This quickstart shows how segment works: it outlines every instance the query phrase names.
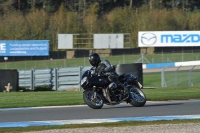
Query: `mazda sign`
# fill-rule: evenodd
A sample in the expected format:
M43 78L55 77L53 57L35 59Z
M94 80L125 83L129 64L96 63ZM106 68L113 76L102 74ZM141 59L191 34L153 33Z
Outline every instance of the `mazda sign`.
M155 34L151 33L145 33L143 34L142 34L141 38L141 42L143 45L150 46L155 44L157 40L157 38Z

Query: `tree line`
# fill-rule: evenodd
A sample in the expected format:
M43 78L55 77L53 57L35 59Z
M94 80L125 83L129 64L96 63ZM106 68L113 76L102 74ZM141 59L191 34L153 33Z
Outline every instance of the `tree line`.
M32 11L36 9L44 9L46 12L51 13L58 11L60 6L63 4L65 8L69 11L77 12L81 13L80 12L84 13L91 4L98 3L100 7L99 13L103 14L108 12L112 10L117 7L121 7L128 6L131 8L150 8L150 9L154 8L161 9L165 8L173 10L173 9L177 8L189 11L192 11L199 8L200 6L200 1L196 0L0 0L1 8L1 13L4 13L5 8L12 8L21 12L26 13Z
M194 0L0 0L0 17L1 21L0 26L0 40L50 40L50 51L57 51L57 34L64 34L85 33L88 35L95 33L131 33L131 47L137 47L137 35L138 31L149 31L180 30L200 30L200 1ZM86 43L84 47L88 47Z

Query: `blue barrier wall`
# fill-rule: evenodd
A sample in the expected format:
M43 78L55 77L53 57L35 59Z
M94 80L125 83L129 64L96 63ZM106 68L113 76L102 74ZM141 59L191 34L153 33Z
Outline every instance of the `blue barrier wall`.
M168 63L162 63L150 64L146 64L146 69L153 68L160 68L171 67L175 67L175 62L172 62Z
M156 68L160 68L171 67L186 66L191 66L200 65L200 61L187 61L185 62L176 62L162 63L148 64L143 64L143 69Z

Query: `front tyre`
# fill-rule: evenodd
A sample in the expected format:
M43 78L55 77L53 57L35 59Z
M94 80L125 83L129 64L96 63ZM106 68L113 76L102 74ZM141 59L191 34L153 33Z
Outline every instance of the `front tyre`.
M94 97L94 95L92 91L87 90L83 92L83 98L85 102L90 108L97 109L101 109L103 106L103 102L104 104L102 96L97 93L96 92L96 97Z
M146 97L142 90L134 86L130 88L129 91L129 97L128 102L133 106L137 107L141 107L145 105L146 101Z

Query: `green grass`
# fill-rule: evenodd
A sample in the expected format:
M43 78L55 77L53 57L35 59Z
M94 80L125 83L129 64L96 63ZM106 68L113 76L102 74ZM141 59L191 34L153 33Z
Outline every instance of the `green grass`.
M146 87L161 87L161 73L143 73L143 86Z
M28 60L15 62L1 62L0 65L0 69L17 69L21 70L34 69L39 69L54 68L69 67L86 66L90 66L89 62L88 61L88 57L84 57L86 58L76 58L70 59L42 60L36 60L32 61ZM162 54L152 54L144 55L144 56L148 61L148 62L144 60L143 64L144 63L149 63L147 62L154 63L173 62L191 61L198 60L200 57L200 53L170 53L164 54L160 53ZM133 55L128 55L124 54L126 55L116 56L108 56L100 58L102 59L106 59L110 61L112 65L122 64L126 64L138 62L142 63L142 60L140 60L141 56L142 55L137 55L131 54Z
M190 123L200 123L200 119L195 119L197 120L182 120L164 121L154 121L150 122L136 121L129 122L123 121L125 122L108 123L92 124L74 124L58 126L46 126L32 127L14 128L2 128L0 129L1 133L14 133L36 131L41 131L57 129L63 129L80 128L88 128L101 127L105 127L109 128L116 127L135 126L140 126L151 125L168 124L173 124Z
M71 105L84 104L81 91L47 91L41 92L41 91L39 92L16 92L4 93L0 93L0 108L4 108L19 107L31 107L44 106L67 105Z
M169 88L150 89L144 89L144 93L146 94L147 98L147 100L157 101L172 100L179 100L196 99L200 99L200 87L171 87Z
M28 107L47 106L71 105L77 105L84 104L84 102L82 96L82 91L51 91L49 92L16 92L4 93L0 93L0 108ZM147 89L143 89L144 92L147 98L147 100L161 101L166 100L175 100L186 99L184 100L191 99L200 99L200 87L180 87L178 88L165 88Z

